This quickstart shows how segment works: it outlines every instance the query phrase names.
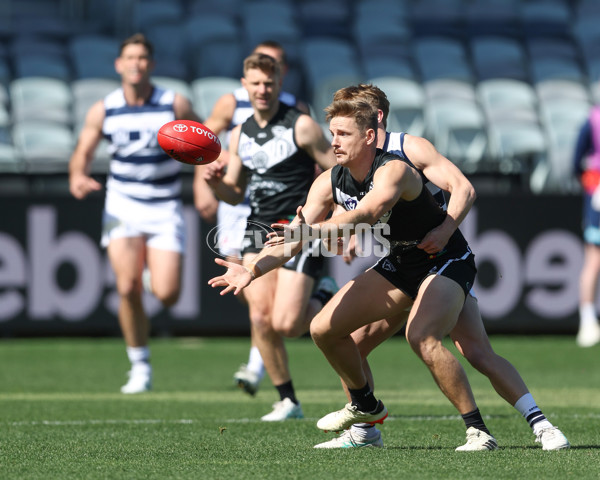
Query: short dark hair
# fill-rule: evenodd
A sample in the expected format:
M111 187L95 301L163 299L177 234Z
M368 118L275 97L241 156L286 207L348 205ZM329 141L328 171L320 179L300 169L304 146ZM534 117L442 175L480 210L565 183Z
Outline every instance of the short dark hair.
M124 49L129 45L136 44L143 45L146 49L150 58L153 58L153 54L154 50L152 43L148 40L144 34L140 33L137 33L127 38L121 43L119 51L119 56L121 56Z
M253 53L244 60L243 69L245 75L248 70L253 69L259 69L267 74L274 75L280 78L281 74L280 67L277 61L272 57L268 55L260 53Z
M334 95L333 100L348 100L365 101L369 103L374 107L382 111L383 115L383 119L382 123L386 128L390 107L390 103L385 93L381 89L374 85L361 83L361 84L345 87L337 91Z
M370 128L377 132L378 116L377 107L366 101L354 99L348 100L334 100L329 106L325 108L326 116L326 120L329 121L335 117L351 117L355 119L357 125L363 133Z
M271 48L277 50L281 53L281 61L282 65L287 65L287 56L284 48L282 44L274 40L266 40L261 42L255 46L252 53L255 53L258 49L262 47Z

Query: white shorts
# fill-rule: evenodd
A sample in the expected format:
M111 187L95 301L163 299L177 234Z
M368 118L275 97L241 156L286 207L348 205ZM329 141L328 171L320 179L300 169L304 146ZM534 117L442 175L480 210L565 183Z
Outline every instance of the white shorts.
M183 206L181 200L168 200L164 202L145 202L129 198L118 193L109 191L106 195L105 205L103 215L103 223L101 245L106 248L112 239L128 237L146 237L146 245L158 249L178 252L183 254L185 250L185 228L183 216Z
M221 200L218 205L217 218L218 227L217 244L220 254L224 256L236 257L241 259L241 255L244 236L246 228L247 218L251 212L249 204L245 202L237 205L231 205Z

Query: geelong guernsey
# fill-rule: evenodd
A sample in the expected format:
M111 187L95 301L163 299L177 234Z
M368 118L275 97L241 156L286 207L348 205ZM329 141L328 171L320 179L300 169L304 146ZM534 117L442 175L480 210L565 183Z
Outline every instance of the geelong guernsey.
M403 145L405 133L403 132L386 132L386 140L384 145L382 148L383 150L397 155L406 160L409 165L414 166L404 152ZM447 205L444 193L439 187L434 184L423 174L421 170L417 169L424 181L425 185L432 194L438 203L445 212L447 209Z
M296 109L280 103L280 109L264 128L260 128L252 115L241 127L238 153L248 176L248 191L251 209L249 220L266 222L270 222L294 216L298 206L304 204L314 176L314 160L303 150L298 147L295 140L295 123L302 113Z
M127 106L122 88L116 90L105 97L104 102L106 115L103 126L103 134L110 144L109 148L112 158L110 165L110 173L106 184L107 193L114 192L141 201L161 201L179 198L181 190L180 163L167 156L157 143L157 133L161 126L175 119L173 104L175 93L155 86L152 95L143 106Z

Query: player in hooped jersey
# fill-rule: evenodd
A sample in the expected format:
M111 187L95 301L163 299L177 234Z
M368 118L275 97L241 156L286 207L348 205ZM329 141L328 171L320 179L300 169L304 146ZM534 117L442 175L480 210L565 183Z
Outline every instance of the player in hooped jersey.
M247 197L241 204L231 205L226 202L219 202L203 178L204 166L195 168L194 187L195 206L204 220L211 223L217 222L218 233L217 238L219 252L230 261L241 261L242 246L247 219L250 213L249 199ZM219 162L227 164L229 154L226 148L233 128L247 120L254 113L246 88L241 87L219 98L215 104L209 117L203 123L218 135L227 132ZM252 341L248 362L241 365L234 375L234 382L247 393L254 395L258 389L265 372L264 365L258 349ZM282 45L275 41L267 40L255 46L252 53L262 53L273 57L280 66L282 78L286 74L288 66L285 51ZM280 102L298 109L304 113L309 114L308 106L299 100L291 93L283 91L279 94Z
M314 232L336 236L340 226L385 221L389 227L390 253L372 268L342 288L315 318L311 326L313 338L348 387L351 402L343 409L323 417L317 424L322 430L335 431L346 429L357 423L371 424L383 421L387 413L382 403L377 401L372 392L372 378L363 357L387 336L385 331L395 333L406 319L404 311L415 301L408 318L407 338L415 351L427 365L442 390L462 414L467 426L467 443L458 451L491 450L498 446L487 429L475 405L472 393L462 367L441 343L442 338L454 330L475 276L473 256L457 227L470 206L469 200L461 206L462 199L450 205L449 213L444 213L425 185L426 179L404 155L394 156L375 149L378 129L386 143L389 138L381 126L382 111L362 99L336 100L327 108L338 165L315 181L306 204L295 220L293 230L298 231L306 221ZM220 261L229 268L226 275L211 280L212 286L226 286L224 292L243 289L259 272L268 271L285 258L285 250L270 248L255 260L248 272ZM544 449L567 448L569 444L564 435L550 424L536 407L528 415L527 421L536 420ZM338 439L316 446L320 448L340 448L382 445L379 435L363 438L349 431ZM412 137L410 150L419 160L429 155L439 155L426 140ZM344 205L348 212L323 222L333 203ZM376 335L370 339L363 325L368 325ZM361 298L369 298L368 307L361 304ZM447 186L442 176L440 184ZM544 442L543 430L548 435Z
M280 102L281 75L278 63L269 55L257 53L245 58L242 84L248 90L254 113L248 120L233 130L229 150L230 157L225 174L223 164L216 162L205 166L204 178L221 200L234 204L243 200L247 189L250 201L251 213L248 219L242 254L244 266L249 264L262 248L271 223L289 221L294 217L296 206L304 202L314 176L316 163L325 170L335 164L331 147L325 138L320 126L309 116ZM261 418L265 421L276 421L302 417L303 413L294 392L283 337L294 337L305 333L312 317L331 296L320 290L311 296L315 279L319 277L323 258L305 251L260 280L244 293L248 303L253 339L258 348L272 382L279 392L280 400L274 404L273 411Z
M106 196L103 217L102 246L106 247L116 278L116 285L120 300L119 321L127 347L127 354L131 364L128 381L120 390L127 394L140 393L151 389L152 375L149 346L149 323L142 304L142 273L145 264L151 274L151 291L166 306L172 306L180 295L182 259L185 243L185 236L181 196L180 163L167 156L157 144L157 132L163 124L176 119L199 120L187 99L177 93L154 86L149 79L154 65L152 46L142 34L134 34L122 43L115 67L122 80L121 87L93 105L89 110L75 150L70 161L70 192L78 199L82 199L92 192L101 190L102 185L91 177L89 173L95 150L103 137L109 141L112 158L106 186Z

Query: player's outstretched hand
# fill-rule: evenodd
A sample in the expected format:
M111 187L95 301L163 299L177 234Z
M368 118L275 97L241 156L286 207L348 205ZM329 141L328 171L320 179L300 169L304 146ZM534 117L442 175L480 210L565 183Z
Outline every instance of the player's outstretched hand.
M214 262L227 268L227 270L224 275L218 276L213 278L208 281L208 284L214 288L217 287L225 287L220 293L220 295L224 295L232 291L237 296L243 289L250 284L253 278L249 270L242 266L236 263L228 262L217 257Z
M287 242L296 242L302 240L311 240L314 233L313 228L307 223L302 211L302 206L297 207L297 216L290 224L280 223L274 223L270 226L277 231L267 233L267 241L264 246L273 246Z

